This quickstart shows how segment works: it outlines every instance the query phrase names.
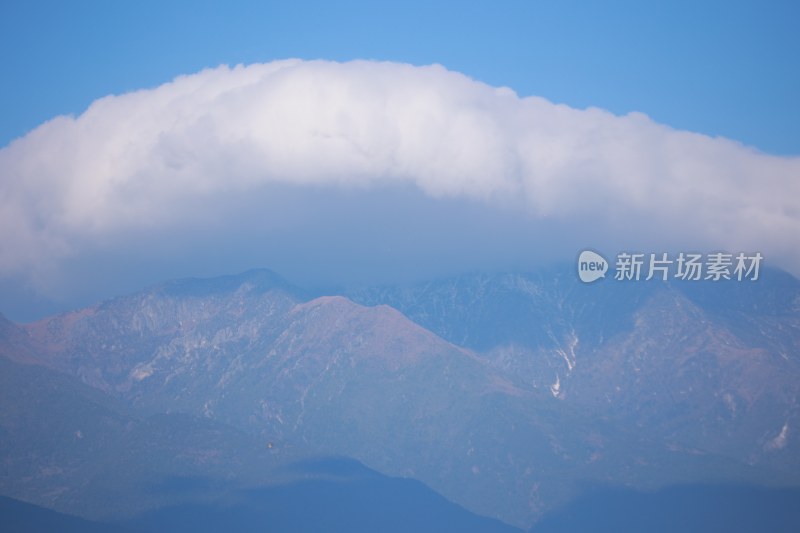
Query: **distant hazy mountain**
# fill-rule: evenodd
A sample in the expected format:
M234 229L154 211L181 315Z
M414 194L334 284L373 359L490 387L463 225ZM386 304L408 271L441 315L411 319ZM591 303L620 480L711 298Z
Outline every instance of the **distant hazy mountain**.
M786 273L768 269L758 282L605 282L583 285L571 271L557 270L532 274L477 275L402 287L379 287L352 292L352 298L366 304L389 304L447 340L473 349L523 389L550 390L552 397L599 417L609 417L670 443L671 448L717 453L751 464L770 465L781 471L792 464L791 480L800 469L800 443L789 435L800 426L800 282Z
M283 453L279 464L269 443L212 420L181 414L139 416L118 400L71 377L38 365L17 363L0 354L0 456L3 460L0 472L0 492L40 504L36 505L0 496L0 522L3 531L19 533L81 532L114 533L170 533L174 531L344 531L514 532L519 531L496 520L477 516L441 497L417 481L385 477L352 461L338 459L296 463ZM106 522L89 521L69 514L74 513ZM51 511L58 508L69 515Z
M168 533L178 531L190 531L194 533L215 533L227 531L242 533L282 532L307 533L327 532L332 533L374 532L397 533L416 532L427 533L521 533L521 531L496 520L476 516L438 495L417 481L406 479L388 478L351 461L339 459L330 459L293 466L293 471L307 475L307 479L271 487L235 492L222 501L211 503L194 503L165 507L145 514L125 524L147 533Z
M4 531L18 533L136 533L129 529L115 525L96 523L76 517L55 512L48 509L9 498L0 496L0 519Z
M588 482L648 489L674 484L723 482L793 484L800 482L800 448L793 434L799 423L800 283L788 275L771 271L756 283L619 283L609 280L583 286L568 269L527 274L476 275L409 286L378 287L314 298L266 270L222 278L172 282L22 327L0 321L0 361L6 366L0 435L12 445L2 451L19 469L5 473L3 493L47 505L41 490L58 491L49 506L89 516L103 478L120 461L124 468L143 469L142 480L157 477L231 479L256 486L279 466L304 458L334 455L353 458L384 475L417 479L468 510L524 528L577 495ZM92 460L83 443L66 442L84 429L68 423L72 413L99 413L80 422L107 439L95 445L109 452L107 462ZM132 503L149 508L174 502L144 498L134 482L102 493L130 515ZM37 419L48 420L48 401L65 396L64 428L44 428L32 437L29 430ZM19 451L29 442L53 444L29 456ZM27 409L24 394L34 395L42 410ZM27 416L25 424L13 423L13 416ZM58 483L42 472L58 471ZM151 463L145 450L157 451Z
M568 505L549 514L534 528L533 533L615 533L619 532L680 533L753 533L763 531L774 533L793 533L800 530L800 489L767 489L732 485L722 486L697 485L693 486L675 486L650 493L620 488L594 488Z
M178 413L140 416L122 402L69 376L38 365L21 364L0 356L0 493L67 513L100 519L130 515L153 506L180 502L199 496L211 496L227 488L224 480L235 479L242 483L260 483L273 479L268 475L275 463L261 442L234 428L209 419ZM183 479L185 491L166 490ZM201 482L212 478L217 486L208 488Z

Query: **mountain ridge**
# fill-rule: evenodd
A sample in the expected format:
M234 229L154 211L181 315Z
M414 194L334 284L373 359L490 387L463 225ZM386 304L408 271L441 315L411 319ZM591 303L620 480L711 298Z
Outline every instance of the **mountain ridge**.
M563 270L524 274L473 275L423 284L358 290L347 294L315 295L292 286L270 271L257 270L219 279L172 281L81 310L10 328L0 323L0 342L30 346L36 362L72 376L117 398L142 416L183 413L227 425L267 446L272 462L328 454L352 457L386 475L415 478L470 510L526 528L547 511L570 500L584 479L649 489L686 481L796 484L800 452L791 430L798 425L798 336L797 281L785 277L776 285L724 287L740 305L731 311L716 286L660 283L582 285L573 272ZM759 309L770 309L778 297L781 311L759 314Z

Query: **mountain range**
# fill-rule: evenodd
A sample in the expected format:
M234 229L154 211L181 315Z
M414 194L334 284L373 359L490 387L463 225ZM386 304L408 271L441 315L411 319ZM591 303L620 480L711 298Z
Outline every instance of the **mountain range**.
M475 274L414 284L347 288L322 294L295 287L271 271L255 270L234 276L173 281L29 324L14 324L0 317L0 440L1 494L64 513L154 532L176 516L170 509L194 509L189 516L201 516L198 506L255 509L254 501L278 501L289 487L308 486L307 501L331 480L356 489L351 476L295 467L325 457L358 465L359 479L407 489L406 479L446 498L434 506L464 531L531 527L600 486L643 492L690 484L790 487L800 484L800 447L793 433L800 424L800 282L788 274L770 269L756 282L580 282L569 268L556 268L530 273ZM260 520L283 523L276 514L252 512Z

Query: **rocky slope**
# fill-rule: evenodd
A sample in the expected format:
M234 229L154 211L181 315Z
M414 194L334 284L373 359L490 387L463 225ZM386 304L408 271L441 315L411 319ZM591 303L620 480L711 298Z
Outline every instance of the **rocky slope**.
M800 481L796 428L800 346L799 282L778 272L753 287L650 283L581 285L572 273L558 270L529 274L481 275L403 287L367 288L340 295L313 297L264 270L224 278L172 282L92 307L23 326L0 323L0 354L43 370L63 372L118 403L134 417L189 415L190 420L232 428L216 451L234 449L245 458L266 451L272 464L286 464L301 457L338 455L354 458L384 474L418 479L469 510L527 528L547 511L567 502L588 482L652 489L674 483L737 481L793 484ZM152 432L169 439L167 429ZM43 464L30 456L24 464Z

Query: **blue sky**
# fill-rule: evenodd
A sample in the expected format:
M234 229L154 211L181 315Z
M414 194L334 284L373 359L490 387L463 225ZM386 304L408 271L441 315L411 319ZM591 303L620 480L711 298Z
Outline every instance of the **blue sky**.
M529 269L545 262L572 260L579 249L658 251L717 250L764 252L766 263L800 274L800 104L798 6L797 2L579 2L554 0L481 2L203 2L7 1L0 3L0 53L4 72L0 100L0 313L25 321L176 277L221 275L266 266L301 284L380 282L478 270Z
M775 154L800 154L800 71L797 58L800 53L800 3L786 0L751 1L595 2L557 1L439 2L400 1L288 2L234 2L174 1L169 2L36 1L4 2L0 8L0 49L6 80L0 87L0 143L4 144L57 114L82 112L94 98L160 84L178 76L221 64L252 63L292 57L307 59L375 59L423 64L438 63L490 84L510 86L521 95L537 95L578 108L597 106L619 114L639 110L661 123L688 130L729 137Z

